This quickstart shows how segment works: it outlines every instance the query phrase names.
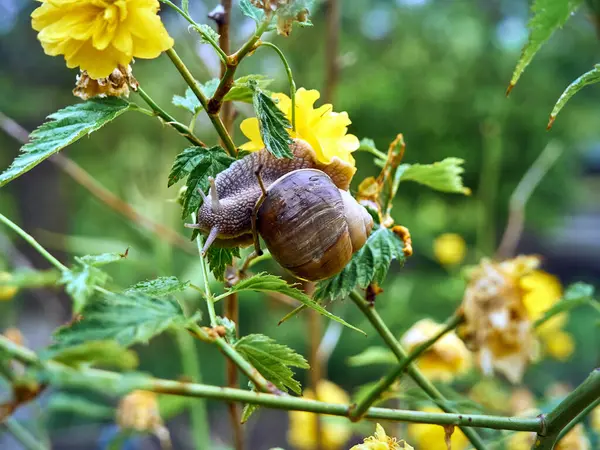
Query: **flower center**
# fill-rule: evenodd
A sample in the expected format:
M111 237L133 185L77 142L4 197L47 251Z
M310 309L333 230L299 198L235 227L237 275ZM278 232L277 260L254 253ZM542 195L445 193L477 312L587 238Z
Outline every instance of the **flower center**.
M117 21L123 21L127 16L127 8L125 0L118 0L113 3L105 6L103 15L103 19L108 23L113 24Z

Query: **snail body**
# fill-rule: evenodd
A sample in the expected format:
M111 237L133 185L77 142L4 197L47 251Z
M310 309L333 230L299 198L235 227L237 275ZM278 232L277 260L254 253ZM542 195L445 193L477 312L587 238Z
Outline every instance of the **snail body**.
M345 267L354 253L364 245L373 225L372 217L347 191L355 169L337 160L327 165L318 162L314 150L305 141L295 140L290 147L294 155L294 159L277 159L266 150L255 152L235 162L226 170L220 173L211 184L209 192L198 211L196 228L207 235L204 251L211 245L221 247L253 245L255 230L261 236L273 257L279 264L298 278L315 281L333 276Z

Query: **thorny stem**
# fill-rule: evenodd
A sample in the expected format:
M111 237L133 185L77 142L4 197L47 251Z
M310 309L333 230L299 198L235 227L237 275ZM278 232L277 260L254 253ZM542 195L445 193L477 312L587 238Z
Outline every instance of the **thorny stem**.
M186 82L200 102L203 107L207 112L209 118L222 141L226 152L231 156L237 155L237 150L218 113L219 112L213 113L208 110L208 99L202 91L191 73L174 49L172 48L166 51L166 53L169 57Z
M188 140L188 141L197 146L206 147L206 144L195 136L190 128L179 122L164 110L140 87L138 87L137 92L140 96L151 108L156 116L160 117L167 125L172 127Z
M135 379L129 379L126 385L132 390L145 390L163 394L249 403L277 409L301 411L347 417L350 411L350 405L334 404L286 395L274 395L238 389L146 377L140 377ZM544 429L540 417L530 418L478 415L436 413L372 407L365 414L365 418L372 419L443 425L450 425L521 431L540 432ZM77 370L78 377L52 377L60 387L60 380L74 388L79 386L99 390L108 385L115 386L123 386L126 375L108 371L83 367ZM38 365L42 364L33 351L15 344L3 336L0 336L0 348L12 357L30 365ZM51 360L43 363L46 370L51 374L72 374L73 369Z
M270 47L277 53L281 60L283 64L286 71L287 76L290 87L290 95L292 107L292 121L291 119L292 130L295 131L296 129L296 86L295 82L293 78L292 72L288 62L283 53L276 45L271 43L272 42L261 41L260 46Z
M407 353L383 321L375 309L365 302L361 296L357 291L350 292L350 298L359 308L371 323L384 341L396 356L399 362L401 362L408 357ZM456 410L450 406L448 402L441 392L430 382L414 364L409 364L406 369L407 373L424 392L446 413L458 414ZM476 450L486 450L485 443L474 430L467 428L460 424L463 432Z
M23 426L13 417L7 417L4 421L0 423L0 429L5 428L7 432L13 435L14 438L22 444L25 449L30 450L49 450L50 447L39 441Z
M562 430L569 426L573 420L577 418L579 414L600 398L600 368L596 368L592 373L553 410L549 413L541 416L544 427L539 432L534 444L531 450L552 450L560 435Z
M453 330L464 321L464 316L458 312L450 318L442 329L428 340L424 342L412 350L410 354L405 358L374 386L362 400L356 404L350 414L350 419L354 421L359 420L362 416L374 402L378 400L381 396L407 368L409 365L425 352L447 333Z
M185 376L197 383L202 383L201 370L194 339L190 334L183 330L177 330L175 335L181 354L182 371ZM191 431L194 444L196 449L210 448L210 432L205 401L199 401L190 405Z

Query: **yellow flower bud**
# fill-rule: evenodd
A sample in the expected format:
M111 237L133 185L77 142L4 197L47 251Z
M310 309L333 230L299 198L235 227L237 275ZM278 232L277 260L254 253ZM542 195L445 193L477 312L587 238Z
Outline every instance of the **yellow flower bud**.
M450 266L459 264L463 261L466 254L466 244L464 240L460 235L452 233L446 233L437 237L434 241L433 249L436 260L441 264L445 266Z
M12 280L12 274L5 272L0 272L0 301L6 301L10 300L15 296L18 291L18 287L8 283Z

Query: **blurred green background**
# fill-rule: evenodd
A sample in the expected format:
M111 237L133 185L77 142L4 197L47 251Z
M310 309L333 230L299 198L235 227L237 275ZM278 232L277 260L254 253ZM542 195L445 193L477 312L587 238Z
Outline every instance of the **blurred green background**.
M473 264L496 247L507 220L508 198L527 169L551 139L565 148L560 158L541 183L527 206L525 228L518 251L543 255L544 269L558 276L564 285L580 280L600 285L600 165L599 88L586 88L567 105L550 133L545 130L549 112L566 86L598 61L597 33L582 10L540 52L508 99L504 94L527 34L528 2L515 0L367 0L341 2L340 79L333 102L335 111L347 111L352 121L351 134L372 138L383 152L400 131L407 142L405 162L431 163L452 155L465 159L465 184L474 191L471 197L439 193L408 183L401 187L394 211L396 221L410 229L415 254L402 269L394 263L376 305L390 327L398 336L423 316L442 321L459 305L464 287L459 268L445 269L433 256L433 240L442 233L459 233L469 248L465 264ZM114 286L125 287L143 279L171 275L202 282L196 255L174 248L107 208L48 160L0 190L0 210L34 236L62 261L71 262L74 255L130 250L127 261L109 268ZM178 187L167 189L167 175L174 158L188 142L150 117L130 113L63 151L109 189L143 214L186 235L175 199ZM45 56L28 19L35 2L20 0L0 0L0 111L32 131L48 114L77 101L72 94L76 72L65 67L63 59ZM14 325L21 329L33 349L48 345L52 329L69 319L69 301L61 291L22 291L11 302L0 302L0 330ZM535 393L541 394L555 381L576 385L600 360L600 334L593 318L583 310L572 312L567 328L576 338L576 352L566 363L548 360L530 367L525 382ZM324 85L326 34L323 5L318 5L312 16L314 28L296 28L290 37L269 36L288 56L298 87L322 90ZM307 355L309 346L306 316L301 315L278 327L277 322L291 307L269 298L244 294L240 303L240 334L263 333ZM373 332L365 337L345 329L327 365L327 377L350 392L382 375L383 367L349 368L346 358L380 342ZM186 86L165 55L156 60L135 62L134 75L149 94L181 121L187 120L184 112L169 105L173 94L182 94ZM198 80L205 81L219 74L218 59L171 10L161 14L178 50ZM103 426L72 414L50 414L57 449L100 448ZM290 447L285 443L286 414L264 410L246 424L248 448ZM167 335L137 349L143 362L141 368L159 377L176 377L182 372L173 340ZM0 269L10 271L28 264L41 270L49 264L6 229L0 229ZM273 91L288 91L283 71L275 54L262 49L243 62L238 74L262 73L274 78ZM224 360L214 349L199 344L204 382L224 384ZM227 445L231 436L225 404L209 402L214 439ZM234 5L232 48L238 47L255 27ZM367 331L370 326L348 302L336 302L329 309ZM0 168L8 167L21 145L0 131ZM357 154L356 183L377 171L368 153ZM173 420L176 448L190 448L185 416ZM201 22L217 2L190 0L191 15ZM202 141L217 142L209 122L201 113L196 128ZM237 125L252 110L241 105L234 139L237 145L246 142ZM276 266L262 262L256 269L282 274ZM481 185L490 184L493 193L482 199ZM192 290L187 300L202 307ZM492 158L489 169L482 172L486 158Z

